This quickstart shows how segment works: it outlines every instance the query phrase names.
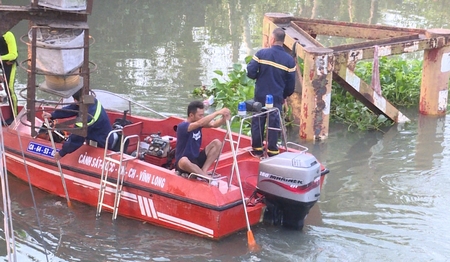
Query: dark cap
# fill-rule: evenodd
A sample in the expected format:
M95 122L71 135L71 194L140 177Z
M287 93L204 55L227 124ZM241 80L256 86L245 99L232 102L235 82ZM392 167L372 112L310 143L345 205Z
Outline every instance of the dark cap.
M75 100L80 101L80 99L82 95L82 88L80 89L71 96L75 99Z

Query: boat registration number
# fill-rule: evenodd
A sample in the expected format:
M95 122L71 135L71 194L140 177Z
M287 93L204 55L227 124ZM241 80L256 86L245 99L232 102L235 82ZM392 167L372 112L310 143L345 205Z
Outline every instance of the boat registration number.
M44 145L32 142L30 142L28 146L27 151L50 157L54 157L55 153L55 150L51 147Z

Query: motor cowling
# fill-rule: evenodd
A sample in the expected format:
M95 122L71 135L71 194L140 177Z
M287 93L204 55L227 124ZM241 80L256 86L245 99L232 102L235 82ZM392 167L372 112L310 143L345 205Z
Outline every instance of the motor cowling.
M303 222L310 209L317 201L320 195L320 164L314 156L310 154L304 153L285 152L278 155L264 159L260 162L257 188L258 192L264 195L267 207L264 216L265 221L275 225L281 225L292 228L299 229L303 229Z

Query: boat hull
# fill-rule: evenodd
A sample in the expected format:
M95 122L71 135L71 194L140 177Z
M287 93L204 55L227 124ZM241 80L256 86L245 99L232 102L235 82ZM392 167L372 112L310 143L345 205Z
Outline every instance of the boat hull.
M194 178L186 178L178 175L164 164L168 161L164 157L155 162L153 158L132 159L124 167L124 177L120 203L118 209L118 215L144 221L148 223L207 238L217 240L247 228L247 219L251 226L263 221L266 206L261 195L257 193L258 171L260 160L251 154L251 138L242 136L236 155L246 207L244 206L238 179L233 167L233 155L229 144L225 143L215 171L223 176L212 183ZM24 181L29 181L34 186L55 195L66 197L60 172L52 154L51 142L44 137L32 138L29 125L17 122L9 127L2 127L4 142L7 168L15 176ZM67 155L60 160L63 175L70 200L98 207L100 184L103 168L109 171L108 182L117 183L119 167L115 162L106 163L104 159L105 149L85 144L73 153ZM129 118L132 123L141 123L136 134L143 140L149 135L157 133L172 137L176 136L174 128L182 119L174 117L161 120L134 116ZM203 133L203 145L217 138L223 140L226 131L220 129L206 129ZM116 192L113 186L107 185L103 203L113 207ZM122 116L116 112L108 112L111 122ZM111 215L112 209L103 207L99 215ZM57 150L62 147L62 143L56 143ZM25 114L19 117L24 123ZM36 124L41 120L36 119ZM133 148L129 152L137 149Z
M118 214L175 230L214 239L218 239L246 228L246 219L239 188L233 185L229 188L226 179L218 181L216 186L211 185L206 182L195 179L189 179L176 175L174 171L159 167L140 160L136 160L128 163L126 171ZM4 128L4 132L6 160L8 170L14 175L24 181L30 180L32 185L50 193L65 197L64 189L62 185L60 173L53 158L37 152L29 148L40 146L42 151L51 147L50 142L11 130ZM104 150L84 144L81 148L61 159L61 166L70 199L93 206L97 207ZM251 207L247 207L247 212L250 224L253 225L259 222L265 205L260 203ZM106 205L113 205L115 188L107 187L104 200ZM109 181L113 182L117 181L117 167L113 164L109 167L111 171ZM108 209L103 209L102 215L106 215L104 211L112 212ZM22 143L9 143L6 141L18 141Z

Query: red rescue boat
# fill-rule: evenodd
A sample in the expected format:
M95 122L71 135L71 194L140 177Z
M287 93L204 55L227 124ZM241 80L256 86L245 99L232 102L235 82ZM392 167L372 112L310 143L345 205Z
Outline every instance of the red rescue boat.
M232 133L231 140L226 129L203 129L203 142L204 146L216 137L224 141L223 150L217 162L212 168L220 176L216 178L203 178L198 176L182 177L173 170L173 159L176 142L176 133L173 128L183 120L177 117L169 117L162 119L145 117L129 114L126 118L128 124L119 128L119 132L123 135L125 148L123 153L110 151L87 144L61 159L61 167L69 198L96 207L98 216L103 211L113 212L113 220L117 214L183 232L213 239L219 239L263 221L267 223L301 229L305 218L311 208L318 200L324 176L328 171L310 154L305 150L280 148L281 154L268 158L259 158L251 154L251 138L237 133ZM31 137L31 128L26 119L26 112L24 108L11 126L3 126L4 145L8 170L15 176L28 182L28 173L32 185L55 195L65 197L61 174L53 157L54 149L50 140L44 135ZM111 123L124 117L121 111L107 110ZM5 104L1 109L6 119L8 110ZM60 149L63 143L56 143L56 149ZM43 123L42 119L36 118L36 123ZM234 151L230 144L238 145ZM100 99L103 105L108 104Z

